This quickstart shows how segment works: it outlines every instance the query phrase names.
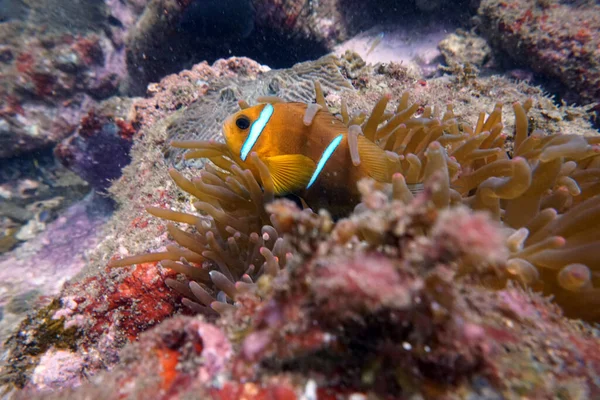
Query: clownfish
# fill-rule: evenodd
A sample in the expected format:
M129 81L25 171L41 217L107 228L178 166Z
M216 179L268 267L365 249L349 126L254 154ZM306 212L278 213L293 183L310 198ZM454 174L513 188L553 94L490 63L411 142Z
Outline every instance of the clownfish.
M260 174L257 167L251 162L251 154L255 153L267 167L273 180L275 195L284 196L290 194L300 197L312 209L325 208L335 215L351 210L361 199L356 184L362 178L369 177L381 182L389 182L391 178L389 160L384 150L362 135L355 136L360 161L358 165L352 160L349 144L349 129L341 120L324 108L314 104L276 102L261 104L243 109L229 117L224 123L223 130L226 144L236 162L242 167L251 171L260 183Z

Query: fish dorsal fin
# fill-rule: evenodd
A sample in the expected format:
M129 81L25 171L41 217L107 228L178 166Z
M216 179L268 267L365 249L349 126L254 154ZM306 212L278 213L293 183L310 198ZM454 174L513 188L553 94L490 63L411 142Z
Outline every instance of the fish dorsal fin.
M337 131L342 131L346 129L346 127L341 120L331 113L326 109L320 109L315 115L312 122L315 126L322 128L331 128Z
M358 148L360 160L360 167L371 177L377 181L382 182L387 182L391 181L391 169L390 163L384 151L374 143L362 135L358 135Z
M310 158L300 154L292 154L288 155L281 155L265 158L264 162L267 166L271 175L274 185L275 194L279 195L296 191L305 187L309 182L316 167L315 163Z

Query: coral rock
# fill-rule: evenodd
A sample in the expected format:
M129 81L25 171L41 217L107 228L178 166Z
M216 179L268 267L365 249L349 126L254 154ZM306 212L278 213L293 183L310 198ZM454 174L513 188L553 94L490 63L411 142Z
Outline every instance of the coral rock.
M46 352L34 370L31 380L32 385L38 390L44 391L62 389L79 386L83 380L82 372L84 360L79 356L71 352L60 350Z
M593 2L556 2L525 0L483 0L478 11L481 20L479 26L494 47L506 54L520 65L528 66L538 73L560 84L564 98L570 102L589 103L600 100L600 73L597 67L597 61L600 57L600 38L595 34L600 28L600 20L597 16L600 12L600 6Z
M45 0L37 2L8 1L22 7L23 14L2 25L3 46L2 52L5 62L0 63L0 71L5 78L0 86L0 158L11 157L19 154L50 147L71 133L80 119L93 104L116 93L123 78L126 74L124 50L107 35L108 30L115 34L126 29L126 23L120 25L115 17L110 18L105 3L92 0L86 0L67 5L55 0ZM3 5L2 8L15 9L15 5ZM109 20L116 24L110 25Z
M99 105L98 110L93 108L82 119L75 133L58 145L54 151L58 159L68 168L90 184L96 191L105 191L113 180L121 176L121 169L130 162L129 152L136 129L131 122L131 101L114 98Z

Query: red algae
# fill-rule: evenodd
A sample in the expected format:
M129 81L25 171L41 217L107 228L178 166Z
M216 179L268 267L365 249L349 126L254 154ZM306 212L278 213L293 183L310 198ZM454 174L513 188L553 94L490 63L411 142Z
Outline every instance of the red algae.
M87 333L87 340L96 341L108 335L112 335L112 340L119 341L124 338L130 341L136 340L139 333L169 317L179 308L179 300L169 289L164 287L164 279L175 274L161 271L156 263L147 263L138 265L120 281L113 282L108 276L88 278L79 283L69 285L66 289L66 294L73 293L77 306L73 307L66 322L72 321L77 325L84 325ZM81 297L81 293L87 293L87 297Z
M161 369L161 376L163 380L161 387L162 391L166 391L171 388L173 383L177 377L178 374L176 368L179 362L179 354L176 350L166 349L156 349L157 357L160 363Z

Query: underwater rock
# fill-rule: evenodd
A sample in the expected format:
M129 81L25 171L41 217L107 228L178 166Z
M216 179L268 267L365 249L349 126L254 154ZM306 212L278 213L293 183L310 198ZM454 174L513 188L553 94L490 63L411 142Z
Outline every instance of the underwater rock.
M135 393L140 396L155 397L163 395L173 398L179 398L187 393L193 393L197 396L204 392L203 386L225 376L230 359L233 353L231 344L222 330L216 326L208 323L197 317L193 318L178 316L141 335L135 344L121 354L122 360L117 373L99 376L96 382L112 383L107 387L109 398L113 398L119 391L123 397ZM88 387L93 391L97 390L94 383Z
M5 311L0 323L0 340L4 341L23 317L27 313L41 304L45 304L62 289L63 284L82 270L89 261L85 252L97 245L102 237L100 229L110 215L111 207L106 200L92 196L73 205L64 211L58 219L47 223L45 230L16 249L0 256L1 285L0 305ZM9 306L24 293L36 291L23 306L16 308Z
M77 201L82 199L89 191L89 186L75 175L56 162L49 150L26 157L0 160L0 254L7 252L25 240L31 239L37 233L44 230L61 212Z
M108 10L105 3L91 0L84 0L66 4L59 0L23 0L29 9L28 22L27 28L33 30L41 28L45 29L48 33L61 33L65 32L78 33L94 31L99 32L106 26L107 22Z
M370 64L395 62L402 65L410 70L412 74L422 77L431 77L437 73L441 58L441 54L438 48L438 43L446 36L446 32L455 29L456 25L451 21L424 21L406 18L407 20L400 24L377 26L363 32L340 44L335 47L335 54L341 56L348 50L358 53L365 61Z
M231 0L217 3L211 2L180 2L172 0L152 0L129 37L127 47L127 60L130 77L128 84L130 92L138 94L143 92L147 83L161 79L164 75L178 71L189 63L202 60L212 60L223 56L221 49L225 46L231 54L249 57L272 67L286 67L307 59L315 59L331 51L342 42L361 32L373 27L384 18L391 33L379 51L374 61L390 60L397 61L407 58L423 58L419 63L428 65L437 54L435 47L438 39L436 34L447 21L414 14L418 11L412 3L406 7L399 7L392 3L381 2L373 7L364 2L332 0L315 2L306 0L279 1L250 0ZM424 24L436 26L437 31L415 41L413 36ZM358 51L363 44L360 37L341 48L341 54L347 49ZM446 5L452 10L461 10L458 6L465 1L459 0ZM239 21L235 30L226 29L231 23ZM415 24L419 23L419 28L397 28ZM418 51L422 44L426 45L426 50ZM400 56L392 55L393 51L400 52ZM412 49L420 54L410 54ZM195 43L191 49L188 43Z
M135 24L137 20L144 10L144 8L150 0L127 0L123 1L119 0L104 0L109 13L108 20L108 25L105 29L108 35L116 48L121 49L125 47L127 34L128 34Z
M314 46L320 51L328 52L332 50L333 46L348 38L352 34L358 32L359 27L354 25L354 20L362 18L362 28L374 23L374 19L367 17L362 11L364 6L359 3L329 0L316 3L305 0L298 0L286 1L252 0L253 7L255 8L257 33L266 34L273 37L286 37L293 39L279 44L275 39L272 44L284 51L289 60L301 61L306 58L296 59L291 52L284 50L287 46L291 50L312 53L314 58L317 53L310 50L309 46ZM289 65L289 61L279 58L278 62L269 62L269 66ZM270 43L266 42L262 47L267 48ZM253 57L257 58L258 54Z
M225 42L234 44L249 35L254 25L254 10L248 0L229 0L225 3L216 1L202 2L182 2L170 0L152 0L147 6L127 38L127 67L130 74L128 90L133 93L142 93L148 84L159 80L169 73L179 72L182 65L196 59L197 61L214 58ZM191 49L189 42L195 43Z
M113 180L121 176L121 169L130 162L129 154L136 128L131 124L134 116L133 100L114 97L89 110L79 125L75 133L57 145L54 151L55 155L65 166L86 181L97 191L105 191Z
M0 158L11 158L32 152L45 150L64 138L74 129L80 116L80 110L86 108L90 102L85 96L74 101L65 106L54 107L45 105L29 105L20 103L16 97L1 97L6 100L13 99L13 106L0 100Z
M224 394L234 391L234 383L225 381L228 371L228 365L233 353L232 346L222 329L205 321L200 317L189 317L177 316L142 334L138 340L121 353L121 364L112 372L99 374L89 383L77 389L65 390L52 395L41 385L32 384L23 391L35 396L41 389L47 399L63 396L74 399L88 396L108 399L140 396L148 398L168 398L175 399L190 395L199 398L242 398L240 397L219 397L220 392ZM37 381L50 380L56 376L56 372L47 371L46 374L36 373ZM214 395L209 394L208 383L223 380L223 385L214 388ZM267 397L275 400L280 397Z
M333 45L345 37L345 27L337 6L338 0L329 0L310 4L305 0L295 0L287 3L255 0L239 0L191 2L183 2L171 0L153 0L148 5L129 36L127 44L127 66L130 76L128 86L130 93L142 93L148 83L159 80L167 74L177 72L185 65L203 60L211 61L223 56L222 49L226 46L231 54L251 57L272 66L289 65L299 61L318 57L326 53Z
M549 91L559 93L564 100L570 103L587 104L600 101L600 72L597 61L600 57L600 38L597 34L600 28L600 22L597 16L600 12L600 6L593 1L573 2L562 2L523 0L484 0L480 4L478 29L484 34L494 48L520 67L529 68L547 79L546 85Z
M438 31L445 25L457 26L458 21L463 21L477 8L468 0L459 0L443 2L405 2L400 6L392 2L367 3L358 1L324 0L318 2L306 0L241 0L184 2L172 0L152 0L129 35L127 46L127 63L130 76L127 86L130 93L141 94L149 82L157 81L167 74L176 72L192 63L206 60L210 62L224 56L222 48L226 48L232 54L249 57L275 68L288 67L295 63L317 58L333 50L344 41L383 22L391 33L373 57L375 61L423 58L418 64L428 65L436 55L427 50L431 47L436 54L435 46L438 40L434 32L414 41L414 36L426 26L431 25ZM342 53L347 49L360 52L364 35L360 35L342 49ZM420 50L422 43L426 49ZM411 50L419 54L410 54ZM405 27L416 25L409 29Z
M29 10L23 0L2 0L0 3L0 23L16 19L19 20L25 19Z
M177 24L183 18L186 9L190 6L191 2L181 2L173 0L152 0L145 6L144 11L139 18L126 39L126 59L129 76L127 92L134 94L141 94L148 83L158 80L169 73L176 72L177 67L169 69L174 56L176 60L183 48L188 50L189 44L183 44L181 38L173 37L177 32ZM170 38L176 39L171 43Z
M0 72L5 78L0 85L0 158L6 158L33 151L50 147L71 133L78 121L93 104L116 93L123 78L127 72L125 67L124 52L106 33L109 29L109 14L103 2L85 0L72 5L65 5L55 0L47 0L36 2L23 0L27 12L23 17L0 24L3 40L1 55Z
M82 374L84 367L82 358L68 351L62 350L50 350L41 358L40 362L36 367L33 373L31 381L32 386L41 391L58 390L81 385L84 378Z
M470 32L459 30L449 35L439 42L439 48L445 60L446 64L452 68L456 66L470 64L480 69L491 57L491 49L484 39Z

